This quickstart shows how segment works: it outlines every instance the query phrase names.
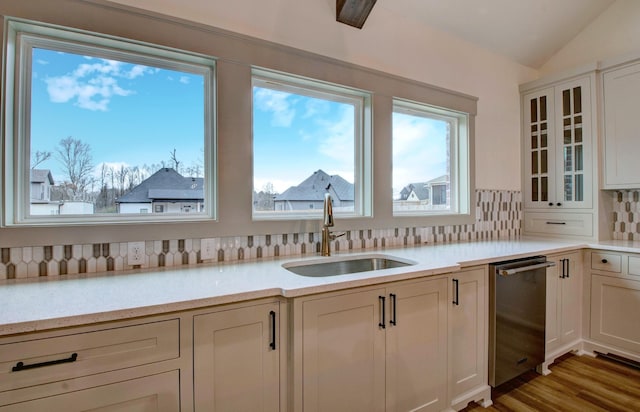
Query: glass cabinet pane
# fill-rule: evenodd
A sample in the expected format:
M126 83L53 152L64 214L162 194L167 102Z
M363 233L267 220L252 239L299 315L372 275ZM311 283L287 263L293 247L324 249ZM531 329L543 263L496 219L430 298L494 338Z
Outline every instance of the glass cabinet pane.
M532 175L534 175L538 174L538 153L537 151L533 151L531 154L531 171Z
M530 102L530 106L531 122L536 122L538 121L537 110L537 99L531 99Z
M542 177L541 179L540 200L544 202L548 201L548 178L546 177Z
M572 201L573 199L573 176L571 175L565 175L564 178L564 201Z
M540 99L540 121L545 122L547 121L547 107L546 96L541 96Z
M583 201L584 199L584 181L583 176L582 174L579 174L575 175L575 201Z
M548 154L547 150L541 150L540 173L544 174L548 173Z
M564 171L567 172L572 172L573 170L573 165L572 150L571 146L565 146L563 152Z
M581 103L582 103L581 91L581 87L576 87L573 89L574 101L574 108L573 113L581 113L582 111Z
M576 145L575 148L575 170L576 172L584 170L583 169L583 146L581 145Z
M531 195L532 197L532 201L538 201L538 190L539 180L537 177L533 177L535 178L532 178L532 191Z
M563 116L567 116L571 114L571 97L570 90L563 90L562 94L563 112Z

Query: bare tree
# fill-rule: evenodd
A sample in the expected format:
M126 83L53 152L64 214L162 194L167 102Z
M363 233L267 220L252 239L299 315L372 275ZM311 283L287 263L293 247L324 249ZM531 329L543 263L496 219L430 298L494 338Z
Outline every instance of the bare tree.
M69 179L74 196L77 196L86 193L87 188L91 183L92 179L91 174L93 170L91 151L90 145L70 136L60 141L56 152L61 163L64 171Z
M31 164L31 168L34 169L40 164L47 160L51 157L52 153L48 151L36 151L32 160Z
M170 156L170 161L173 162L174 166L174 170L178 172L179 174L179 167L180 161L177 160L176 151L175 147L171 153L170 151L171 158Z

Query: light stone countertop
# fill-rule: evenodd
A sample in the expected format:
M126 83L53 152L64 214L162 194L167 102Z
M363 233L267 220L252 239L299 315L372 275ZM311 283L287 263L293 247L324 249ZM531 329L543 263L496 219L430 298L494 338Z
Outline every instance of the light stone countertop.
M594 248L615 251L640 253L640 242L611 241L594 243L553 239L522 238L515 240L482 241L394 248L360 250L352 253L340 253L328 258L315 255L263 259L238 263L206 264L166 268L143 269L124 272L4 281L0 286L0 336L158 314L255 299L280 296L289 298L318 293L458 271L462 267L484 264L533 255L558 253L584 248ZM281 265L288 262L334 259L352 255L386 255L414 261L416 265L390 269L327 277L307 277L294 274L284 269Z

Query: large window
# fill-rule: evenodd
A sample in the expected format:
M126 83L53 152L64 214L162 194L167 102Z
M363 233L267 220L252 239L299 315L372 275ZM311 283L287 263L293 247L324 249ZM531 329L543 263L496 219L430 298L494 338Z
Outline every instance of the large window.
M5 222L9 224L48 224L170 220L214 217L212 113L213 61L202 57L95 35L12 21L9 25L7 72L5 179L7 187Z
M253 219L268 219L315 218L322 213L325 193L329 193L332 198L334 213L345 216L362 216L370 213L370 157L369 96L365 93L333 85L262 71L255 70L253 81Z
M469 208L468 199L469 189L467 115L422 104L395 99L393 114L393 211L395 216L410 215L428 215L468 213Z

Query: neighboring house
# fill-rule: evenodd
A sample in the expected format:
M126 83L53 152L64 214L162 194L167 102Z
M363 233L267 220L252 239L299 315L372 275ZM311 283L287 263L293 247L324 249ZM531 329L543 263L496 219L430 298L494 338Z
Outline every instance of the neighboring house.
M84 214L93 214L94 210L94 206L92 202L69 200L53 200L54 184L54 179L49 169L30 169L30 215L61 215Z
M204 211L204 199L203 178L185 177L181 175L172 168L163 168L158 171L143 181L129 192L117 199L116 204L119 213L179 213L200 212Z
M449 186L449 175L443 175L425 182L410 183L401 190L399 199L395 202L407 206L425 205L429 205L433 208L442 208L448 206Z
M338 175L329 175L322 170L318 170L297 186L293 186L275 197L274 206L276 211L304 210L315 209L322 210L325 193L330 193L334 210L354 208L354 185L350 183Z

